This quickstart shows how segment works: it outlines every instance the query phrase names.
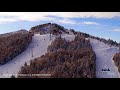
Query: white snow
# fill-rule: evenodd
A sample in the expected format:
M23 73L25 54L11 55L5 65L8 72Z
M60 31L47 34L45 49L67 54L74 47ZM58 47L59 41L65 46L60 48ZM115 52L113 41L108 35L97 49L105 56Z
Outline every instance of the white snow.
M17 56L12 60L3 65L0 66L0 78L10 78L12 74L13 75L17 74L21 67L22 66L23 66L26 61L29 65L30 60L35 58L38 57L39 57L47 52L47 48L50 43L54 40L54 38L53 36L51 41L48 34L43 35L35 34L32 39L32 41L26 50ZM119 50L118 48L113 46L111 48L109 45L105 44L104 43L97 40L93 39L90 38L90 42L94 51L95 51L96 55L96 77L99 78L119 78L120 76L119 71L118 73L118 69L115 65L113 60L112 59L114 54L115 54L120 51ZM73 35L64 34L63 33L62 38L66 38L65 39L70 41L74 39L75 36ZM102 69L108 69L108 67L110 71L102 71ZM33 58L32 55L32 49L33 51Z
M32 39L32 41L26 50L17 56L12 60L3 65L0 66L0 78L10 78L12 74L13 75L14 75L16 76L18 72L19 71L20 71L21 66L23 66L26 61L28 65L30 61L30 60L35 58L38 57L39 57L47 52L47 48L49 44L50 45L52 41L53 41L55 37L52 37L52 40L50 40L49 34L42 35L38 34L35 34ZM63 34L62 37L68 40L72 40L74 39L74 35L69 35ZM32 50L33 52L33 58L32 55Z
M70 35L74 35L72 31L68 30L66 31L68 31Z
M97 40L93 39L90 38L90 42L94 51L95 51L96 55L96 77L99 78L120 78L120 72L119 74L118 69L114 63L113 59L112 61L114 55L119 52L119 49L117 47L113 46L109 47L111 46ZM102 69L106 70L104 69L108 69L111 71L102 71Z
M0 78L9 78L11 75L12 73L13 75L17 74L21 67L22 66L23 66L26 61L29 65L29 62L30 60L35 58L38 57L39 57L47 52L47 48L48 46L52 41L51 39L50 41L49 34L43 35L35 34L35 36L33 36L32 41L26 50L17 56L12 60L3 65L0 66ZM32 55L32 49L33 51L33 58Z
M76 35L72 35L64 34L63 33L62 38L64 38L69 41L70 41L74 40L75 36Z

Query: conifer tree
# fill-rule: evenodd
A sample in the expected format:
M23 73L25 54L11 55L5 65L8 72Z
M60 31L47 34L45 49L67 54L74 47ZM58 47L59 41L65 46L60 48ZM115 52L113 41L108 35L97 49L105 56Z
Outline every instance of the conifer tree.
M12 74L11 78L15 78L14 74L13 76Z

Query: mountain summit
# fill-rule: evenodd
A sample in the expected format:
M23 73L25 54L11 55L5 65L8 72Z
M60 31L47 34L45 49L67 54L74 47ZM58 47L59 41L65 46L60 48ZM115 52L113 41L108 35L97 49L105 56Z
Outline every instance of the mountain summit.
M47 24L38 25L31 28L30 31L31 32L35 34L42 34L40 35L45 34L47 34L51 32L52 33L56 33L54 32L65 34L69 34L69 30L65 29L64 27L54 23L45 23Z

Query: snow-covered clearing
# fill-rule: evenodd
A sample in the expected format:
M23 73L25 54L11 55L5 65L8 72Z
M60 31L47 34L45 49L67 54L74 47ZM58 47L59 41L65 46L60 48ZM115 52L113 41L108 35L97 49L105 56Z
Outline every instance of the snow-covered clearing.
M17 56L12 60L3 65L0 66L0 78L10 78L12 74L13 75L17 75L18 71L20 70L21 66L23 66L26 61L27 63L28 65L30 61L30 60L45 54L47 51L48 44L49 46L54 39L54 35L52 38L52 39L51 41L49 36L51 35L47 34L43 35L35 34L32 39L32 41L26 50ZM74 39L74 35L63 34L62 37L68 40L70 40Z
M63 33L62 38L64 38L69 41L70 41L74 40L75 36L76 35L72 35L64 34Z
M43 35L35 34L32 39L32 41L26 50L17 56L12 60L3 65L0 66L0 78L7 78L11 76L12 73L13 75L17 74L21 67L22 66L23 66L26 61L29 65L29 62L30 60L40 56L46 53L47 52L47 48L48 46L52 41L51 39L50 41L49 34Z
M120 78L120 72L119 74L118 69L115 65L113 60L112 60L114 55L118 52L119 52L119 49L117 47L113 46L109 47L111 46L104 43L94 39L90 39L90 44L91 42L92 47L96 54L96 77L99 78ZM109 69L111 71L104 71L104 70L108 69L107 70Z

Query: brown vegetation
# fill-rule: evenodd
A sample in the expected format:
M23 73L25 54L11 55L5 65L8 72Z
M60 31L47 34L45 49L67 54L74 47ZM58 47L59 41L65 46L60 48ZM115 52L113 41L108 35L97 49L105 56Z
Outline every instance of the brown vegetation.
M65 40L65 39L60 38L56 38L48 48L48 53L47 53L44 55L33 60L31 60L30 65L25 64L21 69L19 72L19 74L51 74L50 78L95 78L95 61L96 57L95 54L92 49L90 45L89 41L85 40L86 39L80 36L76 36L74 40L70 42ZM28 77L30 76L18 76L20 77L18 78ZM39 76L37 76L35 77L39 78L43 78ZM31 78L35 78L31 76L29 77Z
M120 43L117 43L117 42L110 39L106 40L106 39L93 36L82 32L76 32L76 31L72 29L72 31L75 35L76 34L80 35L86 38L90 38L98 40L106 44L113 46L120 46Z
M118 68L119 73L120 71L120 52L116 54L115 54L113 58L115 64Z
M31 41L32 39L32 34L28 33L30 32L22 31L22 30L15 33L8 33L0 36L0 64L4 64L15 57L27 48L27 47Z

